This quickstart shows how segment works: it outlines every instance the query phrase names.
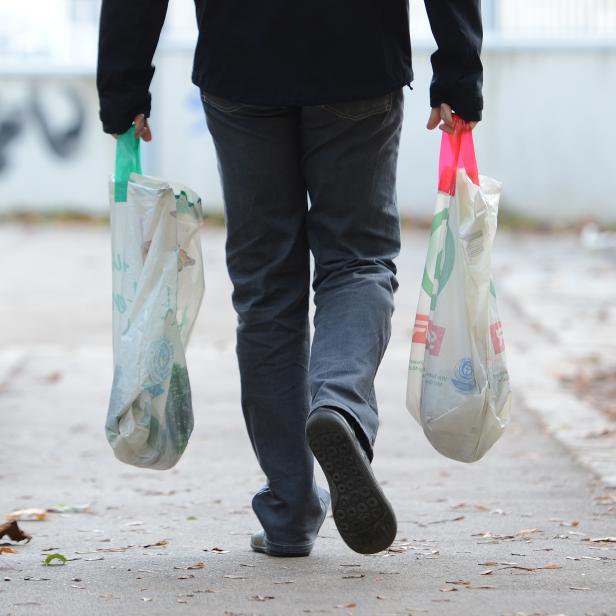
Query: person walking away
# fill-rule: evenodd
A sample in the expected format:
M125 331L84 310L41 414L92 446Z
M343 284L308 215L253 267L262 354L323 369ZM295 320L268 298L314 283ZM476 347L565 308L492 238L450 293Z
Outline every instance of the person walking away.
M251 536L252 549L274 556L307 556L311 551L329 505L329 494L314 483L314 453L328 481L335 523L344 542L358 553L374 553L388 548L397 531L395 513L375 478L370 465L379 424L374 379L390 337L400 236L395 186L405 87L412 82L408 0L282 0L195 0L199 32L191 81L199 88L208 126L216 148L224 198L227 268L233 284L232 302L237 315L237 352L241 381L241 403L250 440L267 481L251 501L263 529ZM102 0L97 79L103 131L120 134L134 124L137 138L151 140L149 87L154 71L152 60L167 10L167 0ZM426 0L425 4L438 48L432 57L429 128L453 132L452 109L473 129L482 111L481 18L479 0ZM308 315L311 252L314 258L314 336L311 345Z

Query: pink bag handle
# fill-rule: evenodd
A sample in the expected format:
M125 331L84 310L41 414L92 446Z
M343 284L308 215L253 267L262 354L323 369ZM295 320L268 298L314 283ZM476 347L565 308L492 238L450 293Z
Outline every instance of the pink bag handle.
M472 134L466 123L458 116L454 114L454 135L443 132L442 136L439 163L439 173L438 190L454 196L456 188L456 172L458 168L464 168L473 183L479 186L479 177Z

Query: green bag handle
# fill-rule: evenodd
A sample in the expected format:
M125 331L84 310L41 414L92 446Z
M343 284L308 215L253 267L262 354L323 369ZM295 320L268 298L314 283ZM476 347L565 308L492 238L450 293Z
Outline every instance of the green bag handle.
M130 173L142 174L140 151L140 139L135 137L135 127L131 126L127 131L117 137L115 170L114 183L114 198L115 202L127 202L128 181Z

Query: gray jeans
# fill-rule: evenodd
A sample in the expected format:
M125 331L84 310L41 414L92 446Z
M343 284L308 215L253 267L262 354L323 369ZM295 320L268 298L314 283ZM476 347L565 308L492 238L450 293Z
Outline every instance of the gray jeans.
M374 379L390 337L394 293L397 288L395 260L401 244L395 189L398 148L403 115L403 89L373 99L328 105L299 107L263 107L232 102L201 92L208 125L215 144L225 204L227 266L233 286L233 304L238 316L236 349L240 368L242 407L251 442L268 483L253 498L253 507L271 543L278 545L307 545L313 542L327 507L327 495L316 487L313 474L313 457L306 444L305 425L308 414L320 406L333 406L347 412L370 454L379 427ZM314 258L315 331L311 346L308 315L311 252Z

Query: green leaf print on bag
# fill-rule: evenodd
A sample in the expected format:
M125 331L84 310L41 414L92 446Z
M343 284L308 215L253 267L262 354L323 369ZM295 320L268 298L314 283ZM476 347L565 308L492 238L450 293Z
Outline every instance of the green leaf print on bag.
M191 392L187 368L175 363L172 369L168 395L165 410L165 419L170 439L179 455L184 451L193 428L193 423Z
M455 260L455 244L454 237L449 224L449 209L447 208L437 213L432 220L429 252L423 274L422 285L423 289L431 298L431 309L434 309L438 295L442 292L453 271ZM442 226L444 226L445 238L440 251L439 248L440 235ZM434 278L430 277L433 270ZM435 283L437 283L436 294L435 291ZM434 265L429 267L429 263Z
M175 195L176 205L176 211L171 214L177 216L177 214L194 216L198 216L198 212L195 208L195 203L190 202L187 193L181 190L179 194Z

